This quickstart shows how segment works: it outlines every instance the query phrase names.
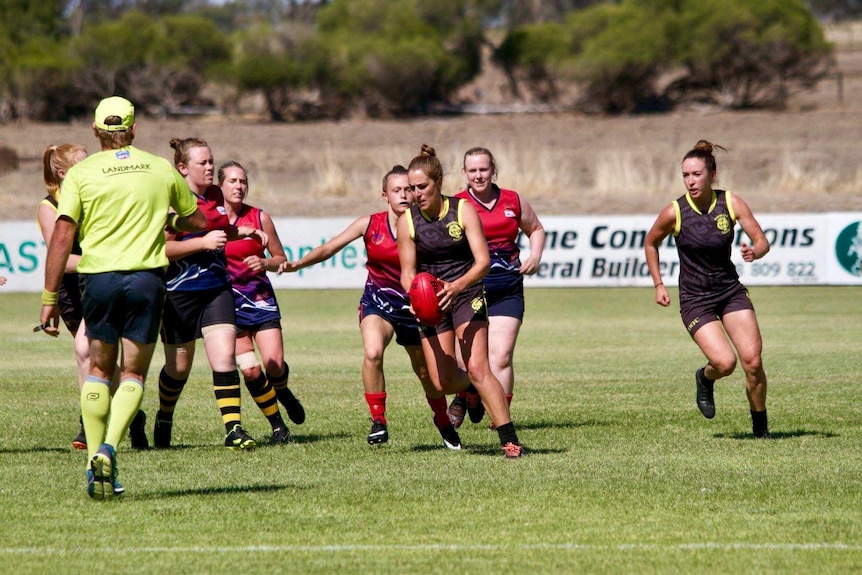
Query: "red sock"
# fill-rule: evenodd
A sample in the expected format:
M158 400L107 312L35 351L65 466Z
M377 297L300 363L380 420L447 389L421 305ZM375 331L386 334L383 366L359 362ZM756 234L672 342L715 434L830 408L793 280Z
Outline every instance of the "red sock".
M459 399L466 400L466 391L458 391L456 394L456 395Z
M444 429L451 425L447 411L447 403L445 395L438 398L433 398L426 396L426 399L434 414L434 421L436 426L441 429Z
M506 398L508 405L511 405L513 394L509 393L511 394L506 394Z
M365 393L365 398L370 410L372 420L379 420L386 425L385 410L386 412L386 399L387 395L385 391L378 393Z

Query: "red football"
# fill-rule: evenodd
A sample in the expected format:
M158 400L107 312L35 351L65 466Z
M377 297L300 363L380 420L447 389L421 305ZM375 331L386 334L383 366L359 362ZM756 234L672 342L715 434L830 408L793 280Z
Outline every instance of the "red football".
M442 284L437 278L426 272L420 272L413 279L408 295L415 315L420 322L430 326L436 326L443 319L443 314L439 307L437 294L442 288Z

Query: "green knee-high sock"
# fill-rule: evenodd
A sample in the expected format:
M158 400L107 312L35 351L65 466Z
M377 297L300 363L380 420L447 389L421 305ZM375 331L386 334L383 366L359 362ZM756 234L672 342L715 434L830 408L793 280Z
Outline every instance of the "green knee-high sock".
M126 378L120 382L111 402L110 411L110 418L104 442L116 448L127 434L130 424L137 414L143 398L143 382L133 378Z
M105 435L111 403L110 388L110 381L89 375L82 386L80 398L82 419L87 440L88 456L88 462L95 454L99 447L105 441Z

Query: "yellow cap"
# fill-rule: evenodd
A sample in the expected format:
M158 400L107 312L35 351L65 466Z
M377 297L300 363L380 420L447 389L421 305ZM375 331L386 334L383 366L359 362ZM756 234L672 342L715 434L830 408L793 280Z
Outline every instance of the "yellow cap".
M126 99L118 96L112 96L102 100L96 108L95 113L95 124L98 129L105 130L110 132L125 131L129 130L135 123L134 108L132 103ZM120 118L120 124L111 123L110 125L106 123L106 120L113 116Z

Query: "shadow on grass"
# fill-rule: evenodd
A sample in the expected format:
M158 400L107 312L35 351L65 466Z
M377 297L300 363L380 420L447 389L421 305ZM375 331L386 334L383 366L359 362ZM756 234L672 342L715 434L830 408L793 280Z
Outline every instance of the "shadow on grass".
M475 445L463 446L460 452L472 455L503 457L501 447L496 443L492 443L487 445ZM544 449L535 449L525 446L525 451L526 455L536 455L565 453L569 450L564 448ZM423 444L414 446L410 451L417 452L450 451L439 444Z
M82 451L75 450L71 448L51 447L45 447L35 446L37 447L8 449L0 449L0 454L23 454L46 453L82 453Z
M835 433L798 429L793 431L770 431L771 440L782 439L789 439L799 437L811 437L830 438L839 437ZM738 432L734 433L723 433L713 434L716 439L754 440L757 439L749 432Z
M523 422L515 421L516 430L558 429L572 429L590 427L605 427L612 425L608 422L599 420L571 421L547 420L539 420L535 421L529 421Z
M269 493L289 490L294 491L299 491L307 489L307 487L283 484L279 485L267 484L260 485L237 486L223 487L214 487L187 489L149 493L136 494L133 496L135 500L157 500L177 497L219 495L243 493Z
M352 436L344 431L340 433L320 434L308 434L298 435L291 433L291 438L289 443L302 444L312 444L333 439L344 439ZM222 445L213 443L200 443L192 444L181 443L172 445L168 448L150 449L150 451L181 450L208 448L214 448L225 449ZM269 434L257 442L257 448L272 448L283 447L285 444L276 444L274 445L269 443ZM142 452L147 450L138 450Z

